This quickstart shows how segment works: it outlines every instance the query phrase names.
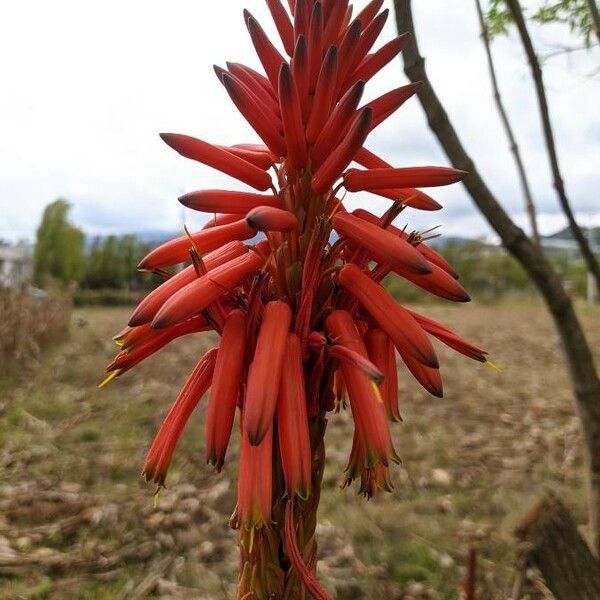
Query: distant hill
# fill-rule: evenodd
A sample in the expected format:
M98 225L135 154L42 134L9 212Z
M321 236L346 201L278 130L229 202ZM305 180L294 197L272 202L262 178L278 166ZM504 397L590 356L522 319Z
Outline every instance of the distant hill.
M578 251L578 246L569 227L566 227L553 234L546 236L542 236L541 242L545 248L561 250L573 250ZM581 228L584 234L590 242L593 253L600 253L600 226L588 228L584 227Z
M555 239L575 241L573 235L569 227L566 227L553 234L543 237L547 239ZM584 227L581 228L584 233L588 239L595 240L600 240L600 226L588 228Z

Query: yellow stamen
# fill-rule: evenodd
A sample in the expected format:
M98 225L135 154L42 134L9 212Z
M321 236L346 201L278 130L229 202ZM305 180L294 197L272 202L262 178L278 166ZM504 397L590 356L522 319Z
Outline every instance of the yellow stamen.
M502 373L502 369L500 368L491 361L490 360L486 360L484 364L485 364L495 370L500 373Z
M377 399L380 403L383 403L383 399L381 395L379 387L375 382L376 381L371 381L371 385L373 389Z
M103 388L105 386L109 383L120 374L121 370L120 369L116 369L116 370L110 372L105 378L105 379L100 382L97 387L99 388Z
M160 499L160 487L157 487L157 488L153 496L153 507L155 511L158 508Z
M250 540L248 553L251 554L252 554L252 552L254 541L255 528L253 525L250 530Z

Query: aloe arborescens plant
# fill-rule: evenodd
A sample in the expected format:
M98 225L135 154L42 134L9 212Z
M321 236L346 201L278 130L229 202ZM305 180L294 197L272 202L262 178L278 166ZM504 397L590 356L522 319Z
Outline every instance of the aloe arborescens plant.
M450 184L462 179L464 172L445 167L393 167L364 147L366 137L416 91L417 85L405 85L359 107L365 84L404 48L403 35L371 51L389 15L381 0L373 0L353 19L351 6L344 0L299 0L289 2L289 13L279 0L266 0L287 56L280 53L251 14L244 12L246 24L266 76L235 62L214 69L230 98L264 143L223 147L181 134L161 134L164 141L183 156L209 165L247 184L253 191L202 190L188 193L179 200L192 209L215 214L203 229L162 244L142 260L139 268L159 274L166 280L140 303L126 328L115 338L122 349L108 368L108 380L119 376L172 340L185 334L215 330L221 343L201 357L162 424L147 455L143 475L163 487L177 441L202 396L210 390L206 410L206 458L219 471L223 466L235 419L239 413L240 445L238 500L230 524L240 530L241 569L238 598L300 598L306 589L316 598L332 597L316 582L316 517L325 457L324 436L327 414L346 409L348 397L355 428L344 484L358 480L360 493L370 498L378 489L391 490L390 465L397 460L387 422L399 420L396 352L420 384L435 396L442 396L442 382L430 335L472 359L485 362L485 353L439 323L400 306L380 284L391 271L434 295L462 303L469 299L449 264L425 243L423 235L394 227L392 222L404 209L437 210L441 205L417 188ZM347 212L341 193L363 191L387 198L391 204L381 218L363 209ZM190 259L192 264L174 274L167 269ZM348 168L353 161L364 168Z

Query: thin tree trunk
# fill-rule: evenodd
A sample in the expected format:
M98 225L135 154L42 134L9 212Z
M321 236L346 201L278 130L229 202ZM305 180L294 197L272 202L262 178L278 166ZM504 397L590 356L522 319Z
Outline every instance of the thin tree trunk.
M597 374L590 349L570 298L566 292L559 277L541 251L509 217L482 178L471 158L467 153L451 123L426 74L424 59L420 56L412 16L410 0L395 0L397 26L399 31L411 33L409 41L403 53L404 69L410 80L423 82L417 93L429 124L453 165L469 172L463 181L474 202L500 237L507 250L519 261L539 290L552 316L562 341L584 436L588 482L588 510L590 525L590 537L592 548L598 552L600 544L600 381Z
M600 14L595 0L587 0L587 2L591 16L594 30L600 44Z
M593 276L600 289L600 266L593 253L589 243L576 221L567 196L559 165L553 131L543 79L543 73L529 34L522 10L518 0L504 0L513 18L529 63L535 86L544 136L555 188L563 211L568 220L569 226L576 240L588 270Z
M533 239L537 245L540 245L540 240L534 203L525 169L517 142L505 108L501 96L492 55L488 29L481 6L480 0L475 0L478 15L481 29L481 36L485 49L495 103L508 139L510 147L517 169L521 186L525 207L528 215Z
M593 556L578 531L576 525L567 509L553 493L546 493L530 510L516 529L515 535L522 543L522 560L537 567L544 577L545 583L558 600L597 600L600 596L600 564Z

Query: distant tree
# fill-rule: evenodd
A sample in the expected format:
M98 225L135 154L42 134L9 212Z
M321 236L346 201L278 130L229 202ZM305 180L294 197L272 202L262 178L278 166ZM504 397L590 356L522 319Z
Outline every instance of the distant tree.
M87 257L85 274L81 286L92 289L127 289L145 287L148 282L148 276L136 271L136 265L149 250L148 245L142 243L133 235L118 236L110 235L103 238L97 237L93 239Z
M600 20L595 0L544 0L540 6L528 15L531 20L542 24L553 23L562 23L567 25L572 33L581 39L586 47L591 47L594 34L600 42ZM490 0L489 9L487 16L489 30L491 36L507 32L508 26L514 23L514 16L503 0Z
M47 206L44 211L41 223L37 231L34 261L35 279L37 283L43 283L45 278L50 277L63 283L80 280L85 270L84 239L84 234L67 219L71 204L62 199L58 199Z

